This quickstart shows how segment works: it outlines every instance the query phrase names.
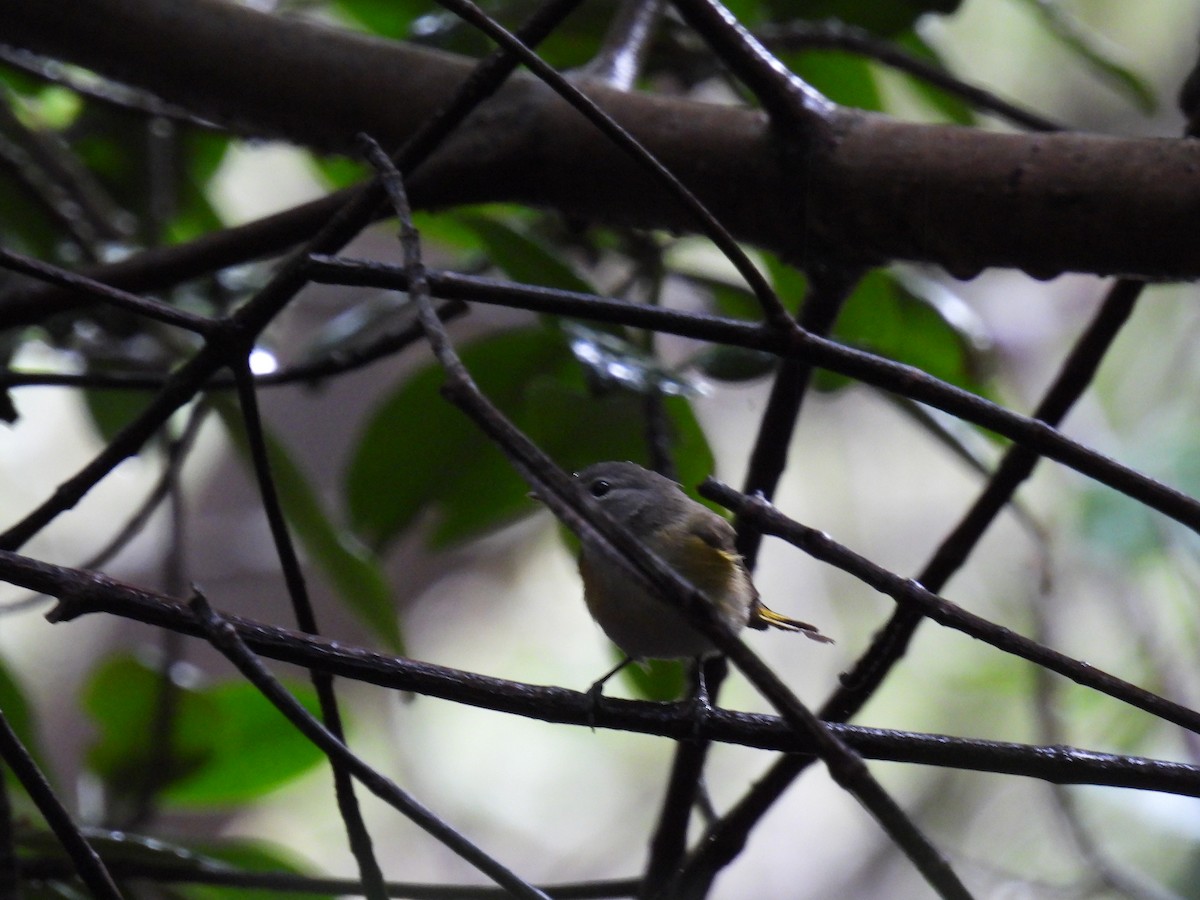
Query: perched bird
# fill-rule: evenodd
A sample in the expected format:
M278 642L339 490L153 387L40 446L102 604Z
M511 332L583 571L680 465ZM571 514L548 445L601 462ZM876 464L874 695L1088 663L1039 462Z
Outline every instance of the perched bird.
M590 495L618 522L710 599L720 619L736 633L746 626L761 630L769 628L798 632L815 641L831 643L815 626L783 616L764 605L735 546L735 530L724 518L687 496L677 483L632 462L613 462L594 464L575 474ZM685 614L650 594L611 559L585 542L579 560L587 607L594 619L628 659L593 685L593 692L629 661L651 658L704 658L718 653L716 646L688 622Z

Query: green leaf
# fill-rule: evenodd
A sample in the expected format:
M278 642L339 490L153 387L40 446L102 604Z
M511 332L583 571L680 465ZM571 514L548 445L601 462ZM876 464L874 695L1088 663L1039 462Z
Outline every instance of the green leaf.
M149 777L163 802L181 806L228 806L255 800L318 764L323 755L289 723L251 684L239 681L200 689L175 682L169 759L164 763L155 747L156 725L163 682L161 674L128 655L116 655L101 663L88 682L83 693L83 707L97 727L98 737L87 753L87 764L117 798L135 798L146 789ZM318 708L313 690L291 683L287 687L314 715Z
M770 353L749 348L720 345L711 345L703 349L693 358L692 363L703 375L714 380L734 383L752 381L763 377L774 371L779 361L777 357Z
M435 509L439 515L429 538L436 547L466 540L537 510L527 496L528 487L503 456L459 410L445 401L437 390L445 378L439 366L431 365L412 376L378 407L364 430L346 476L346 496L353 526L372 544L387 544L423 512ZM629 459L646 463L644 397L625 390L595 393L561 337L553 328L535 327L494 334L461 348L461 357L479 387L508 417L569 472L603 459ZM713 469L711 452L687 401L669 396L664 400L682 478L699 480Z
M30 105L37 115L41 126L60 131L65 129L75 121L83 107L83 102L80 96L70 89L57 85L47 85L37 93L36 102Z
M250 683L240 681L216 685L203 693L216 710L217 720L194 718L180 722L179 731L186 736L190 730L197 740L210 740L213 751L207 764L169 787L164 793L165 802L186 806L230 805L247 802L263 795L308 771L322 761L324 755L301 734ZM311 714L319 716L319 705L314 691L306 685L290 681L285 685Z
M577 274L570 264L545 245L506 222L497 218L474 214L456 215L459 223L476 234L490 263L500 269L514 281L576 292L593 294L598 293L591 284Z
M683 696L688 683L688 662L681 660L649 660L644 663L626 666L621 674L637 696L649 700L668 702L680 700ZM615 648L614 659L618 661L626 654Z
M372 176L373 172L369 166L354 159L344 156L320 156L313 154L309 157L312 166L329 187L335 189L345 188L364 181Z
M146 396L137 391L94 389L87 389L83 394L87 409L101 439L106 443L110 442L120 430L132 421L145 408L147 402Z
M375 547L386 543L412 523L416 516L453 484L483 465L500 472L507 468L500 455L457 408L446 402L438 391L445 378L440 367L431 363L409 378L381 402L367 422L346 473L345 493L351 527ZM508 415L521 406L528 382L541 373L559 371L571 358L563 342L545 328L532 328L499 333L461 348L460 356L482 390ZM480 513L486 514L487 499L480 498Z
M232 142L227 136L188 127L179 133L177 141L181 172L175 190L175 210L167 225L165 237L170 243L182 243L223 227L224 223L208 200L207 185L218 170Z
M0 219L0 240L6 248L45 260L60 260L63 240L58 222L50 216L44 205L33 197L28 189L19 178L8 172L6 168L0 168L0 209L4 209L4 214Z
M798 75L828 98L841 105L865 110L878 111L882 109L882 101L870 62L861 56L837 50L807 50L802 52L780 54L780 58Z
M422 0L334 0L332 8L341 13L351 22L378 36L393 39L403 39L409 36L412 23L420 16L438 9L436 4Z
M846 304L836 324L834 335L839 340L916 367L935 377L976 393L987 394L986 376L991 345L971 310L934 282L913 278L903 282L894 274L877 269L866 276ZM843 377L822 371L816 383L825 390L848 384Z
M80 135L71 145L81 160L102 182L117 204L135 214L146 214L157 199L150 196L151 181L146 174L150 166L145 122L139 115L89 103L72 132ZM143 241L163 239L178 243L220 227L222 223L207 199L206 186L218 169L230 144L229 137L190 126L173 126L175 159L171 168L175 175L170 198L174 205L162 235L142 234ZM154 218L147 215L142 221L149 226Z
M265 437L272 474L286 518L312 561L319 567L343 601L394 652L403 653L403 642L389 584L377 557L348 529L337 526L328 514L307 479L281 443L265 430ZM248 458L249 449L239 416L230 401L218 400L215 405L228 431L244 458Z
M758 24L762 19L764 14L762 0L727 0L724 5L740 23L748 27Z
M1146 81L1116 59L1117 49L1111 46L1099 35L1089 30L1059 3L1052 0L1023 0L1039 17L1046 26L1049 33L1086 65L1108 81L1111 85L1131 99L1142 112L1149 114L1156 110L1158 103L1153 90Z
M42 79L20 69L14 68L0 63L0 82L6 87L22 95L31 95L36 94L47 87L47 83Z

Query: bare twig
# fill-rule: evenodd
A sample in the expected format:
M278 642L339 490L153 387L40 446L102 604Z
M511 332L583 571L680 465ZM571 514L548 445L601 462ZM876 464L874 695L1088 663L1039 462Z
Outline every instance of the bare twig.
M905 606L913 607L932 620L1063 675L1078 683L1100 691L1191 731L1200 731L1200 713L1103 673L1086 663L1063 655L967 611L932 593L918 582L892 573L837 543L824 533L802 525L786 517L763 499L745 496L710 478L701 487L701 493L742 515L751 517L768 533L781 537L810 555L847 572Z
M746 493L761 493L770 500L787 465L790 447L804 398L810 385L814 369L811 363L801 359L791 358L784 360L776 371L770 394L751 453L743 488ZM810 273L811 285L798 317L799 325L808 333L821 338L827 337L842 307L861 278L861 273L821 267ZM762 535L752 526L738 522L737 548L749 567L754 568Z
M80 95L118 109L140 112L151 116L162 117L211 129L217 126L193 115L180 107L172 105L149 93L95 77L84 77L56 60L46 58L17 47L0 44L0 59L3 63L49 82L68 88Z
M323 751L337 770L341 769L351 774L373 793L403 813L419 826L516 896L537 900L546 900L546 895L486 854L389 779L383 776L349 750L342 739L313 717L272 675L242 640L237 631L228 621L213 610L202 595L197 593L190 604L207 639L306 737ZM380 880L379 896L386 897L386 887ZM368 896L375 894L368 883Z
M619 90L630 90L640 75L657 27L665 8L665 0L622 0L596 55L582 70L585 77L603 82Z
M1091 382L1100 363L1127 320L1145 283L1124 279L1114 283L1096 316L1077 342L1033 416L1049 425L1057 425ZM941 544L916 580L936 593L960 567L995 518L1035 468L1041 456L1032 448L1018 445L1008 451L975 503ZM826 717L843 721L853 715L871 695L895 662L902 656L922 616L914 609L900 606L852 671L843 678L841 687L822 709Z
M200 402L194 406L179 437L170 443L172 448L163 471L158 480L138 509L105 546L82 565L83 569L101 569L134 539L143 529L159 506L171 492L173 483L197 436L209 409L206 403Z
M92 298L116 307L125 309L150 319L177 326L201 335L211 335L217 327L217 323L211 319L187 312L162 302L138 296L96 281L90 278L14 252L0 247L0 267L68 288L81 293L86 298Z
M240 407L255 477L288 592L299 627L307 634L318 634L319 630L298 556L290 534L272 474L248 357L251 348L246 347L240 358L231 362L237 384ZM373 849L372 842L355 795L350 770L338 757L330 755L336 799L368 896L374 898L386 897L383 876ZM341 714L330 675L313 672L312 677L325 727L333 739L342 744L346 742Z
M748 322L609 300L591 295L500 283L470 276L430 271L425 274L436 296L495 304L653 329L705 341L760 350L789 358L796 358L933 407L997 433L1127 495L1200 533L1200 502L1186 494L1139 473L1072 440L1041 420L1018 415L977 395L937 379L918 369L812 335L796 327L788 335ZM312 275L314 281L405 289L408 282L401 268L385 264L314 257Z
M895 44L877 37L866 30L838 21L818 22L792 21L785 23L764 25L754 30L753 34L769 48L782 50L833 49L844 50L873 59L921 80L980 109L994 114L1016 125L1036 131L1063 131L1066 126L1012 103L981 87L971 84L935 65L905 51Z
M321 358L280 368L275 372L254 376L254 385L260 389L301 383L315 385L328 378L359 369L398 353L424 336L418 323L410 323L392 332L387 332L359 347L337 350ZM68 387L90 389L149 391L161 389L170 376L154 374L97 372L93 373L41 373L0 370L0 389L24 387ZM204 384L204 391L226 391L236 388L235 379L227 372L217 372ZM455 300L437 306L437 314L447 323L467 312L466 305ZM101 564L92 564L87 568L98 568Z
M244 305L220 323L220 335L209 335L204 348L177 370L139 416L129 423L96 457L57 489L55 494L0 536L0 548L17 549L65 510L71 508L120 462L137 452L171 414L191 398L228 359L227 341L244 346L248 338L260 333L308 281L308 259L311 254L336 253L374 217L381 198L377 187L370 184L338 198L345 203L315 207L320 213L331 213L319 231L279 268L272 280ZM479 63L445 108L425 122L398 155L401 169L413 169L426 159L466 117L510 75L517 63L502 49ZM554 0L536 11L520 35L534 44L552 29L580 0Z
M765 107L777 128L796 131L814 137L824 130L837 106L790 71L764 48L718 0L674 0L674 5L681 15Z
M121 894L101 860L60 802L41 771L13 730L4 714L0 710L0 757L31 798L62 845L75 871L93 896L102 900L120 900Z
M113 859L108 864L111 873L125 881L142 881L153 884L209 885L247 890L362 896L362 884L356 880L307 876L289 872L246 871L230 867L179 865ZM413 900L497 900L513 896L503 887L465 885L439 885L389 881L386 885L388 896ZM602 900L632 896L639 885L636 879L550 885L541 888L547 896L556 900ZM23 871L28 879L51 880L69 876L72 870L59 859L34 857L23 860Z

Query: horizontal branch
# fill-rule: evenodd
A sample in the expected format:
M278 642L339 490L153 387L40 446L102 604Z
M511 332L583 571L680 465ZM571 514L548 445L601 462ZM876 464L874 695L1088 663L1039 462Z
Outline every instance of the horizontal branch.
M175 864L135 859L118 858L105 862L113 875L123 881L142 881L156 884L207 885L250 890L279 892L281 896L302 892L343 896L362 896L364 892L361 881L351 879L307 876L291 872L273 871L251 871L223 865L199 864L190 860ZM491 886L427 884L408 882L386 882L387 895L408 900L504 900L513 896L503 888ZM545 893L556 900L606 900L610 898L628 898L636 893L641 882L637 879L548 885L543 887ZM70 879L74 871L59 857L23 857L21 861L21 876L30 881L49 881Z
M1200 533L1200 501L1071 440L1045 422L1016 414L968 391L942 381L914 367L825 339L797 327L784 331L749 322L605 298L598 296L431 270L425 273L435 297L495 304L534 311L628 325L726 345L744 347L802 361L861 381L867 384L928 405L992 431L1117 490ZM315 282L405 290L409 282L401 266L312 255L305 274Z
M248 646L262 656L391 689L409 691L469 705L558 724L602 727L678 739L700 738L767 750L811 754L811 745L777 717L717 709L698 723L687 706L601 697L598 701L585 692L509 681L406 658L398 658L237 617L225 616ZM1062 784L1095 784L1200 796L1200 766L1063 747L1036 746L830 723L828 727L841 740L867 758L1024 776ZM14 553L0 552L0 579L58 598L60 603L47 617L58 623L91 613L109 613L200 638L200 625L185 603L112 580L101 574L47 564Z
M936 263L963 277L993 266L1016 267L1043 278L1069 270L1178 280L1200 276L1200 262L1190 237L1200 228L1200 146L1194 140L1114 138L1073 133L1025 135L906 123L843 109L832 113L833 138L804 148L800 166L787 161L761 112L589 85L586 91L688 185L737 237L802 263L826 247L871 261L899 258ZM250 135L282 138L331 152L349 151L356 132L368 132L390 147L398 145L446 101L470 68L468 59L324 27L295 17L274 17L219 0L79 0L69 17L43 0L12 0L0 5L0 27L10 44L91 68ZM516 76L413 180L413 205L429 208L471 202L510 201L553 207L574 217L649 228L695 230L691 216L641 169L535 80Z

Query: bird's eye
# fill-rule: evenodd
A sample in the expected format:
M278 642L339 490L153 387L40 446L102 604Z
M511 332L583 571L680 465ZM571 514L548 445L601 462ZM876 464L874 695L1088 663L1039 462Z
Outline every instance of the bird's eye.
M606 495L610 491L611 487L610 483L602 479L592 482L589 488L590 492L593 496L598 498Z

